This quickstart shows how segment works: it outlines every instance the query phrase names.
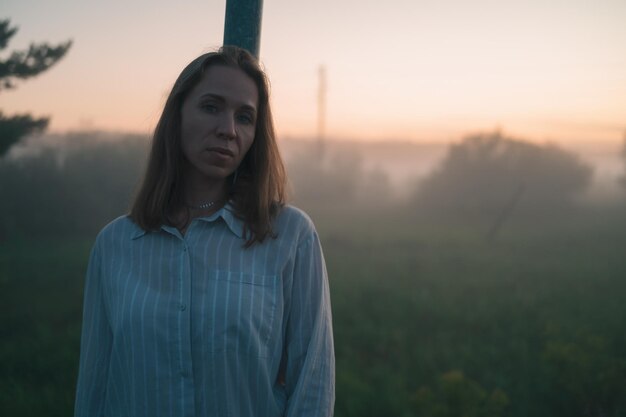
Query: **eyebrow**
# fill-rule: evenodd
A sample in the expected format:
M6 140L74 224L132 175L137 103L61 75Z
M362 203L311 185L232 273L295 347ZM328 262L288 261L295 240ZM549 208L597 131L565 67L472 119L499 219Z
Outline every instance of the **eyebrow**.
M223 103L227 101L225 97L217 94L211 93L205 93L200 96L200 99L211 98L219 101ZM246 110L255 112L256 114L257 109L252 105L243 103L240 107Z

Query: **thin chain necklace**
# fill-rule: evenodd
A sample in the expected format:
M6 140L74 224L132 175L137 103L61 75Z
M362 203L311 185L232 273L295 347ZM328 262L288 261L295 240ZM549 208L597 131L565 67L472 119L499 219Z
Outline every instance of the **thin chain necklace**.
M186 204L187 207L191 209L201 210L205 210L210 208L215 205L215 202L214 201L210 201L199 205L196 205Z

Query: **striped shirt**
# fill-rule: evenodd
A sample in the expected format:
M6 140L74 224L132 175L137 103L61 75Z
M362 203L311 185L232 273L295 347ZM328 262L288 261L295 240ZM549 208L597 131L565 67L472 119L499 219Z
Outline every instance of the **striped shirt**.
M145 232L126 216L116 219L99 233L91 255L86 278L80 361L75 407L76 417L123 416L171 417L208 416L224 417L332 416L334 403L334 355L328 280L318 236L311 221L302 211L290 206L284 207L274 222L275 239L267 238L263 243L244 249L243 222L235 217L231 206L227 205L211 216L193 220L184 236L174 227L162 226L159 231Z

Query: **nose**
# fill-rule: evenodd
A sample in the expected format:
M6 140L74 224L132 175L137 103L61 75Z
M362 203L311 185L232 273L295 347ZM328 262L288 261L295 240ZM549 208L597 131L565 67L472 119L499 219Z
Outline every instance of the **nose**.
M221 117L219 119L217 129L217 136L227 139L234 139L236 135L235 124L235 115L228 112L223 112Z

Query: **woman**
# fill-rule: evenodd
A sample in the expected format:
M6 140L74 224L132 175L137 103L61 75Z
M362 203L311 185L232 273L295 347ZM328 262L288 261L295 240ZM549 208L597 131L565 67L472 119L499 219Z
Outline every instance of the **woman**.
M310 219L303 212L284 204L285 172L276 144L270 108L267 79L254 58L242 49L224 46L219 52L204 54L189 64L180 74L168 98L154 135L146 174L129 216L120 217L101 230L92 252L86 279L80 365L75 408L75 416L256 416L331 416L334 402L334 360L330 304L327 277L318 236Z

